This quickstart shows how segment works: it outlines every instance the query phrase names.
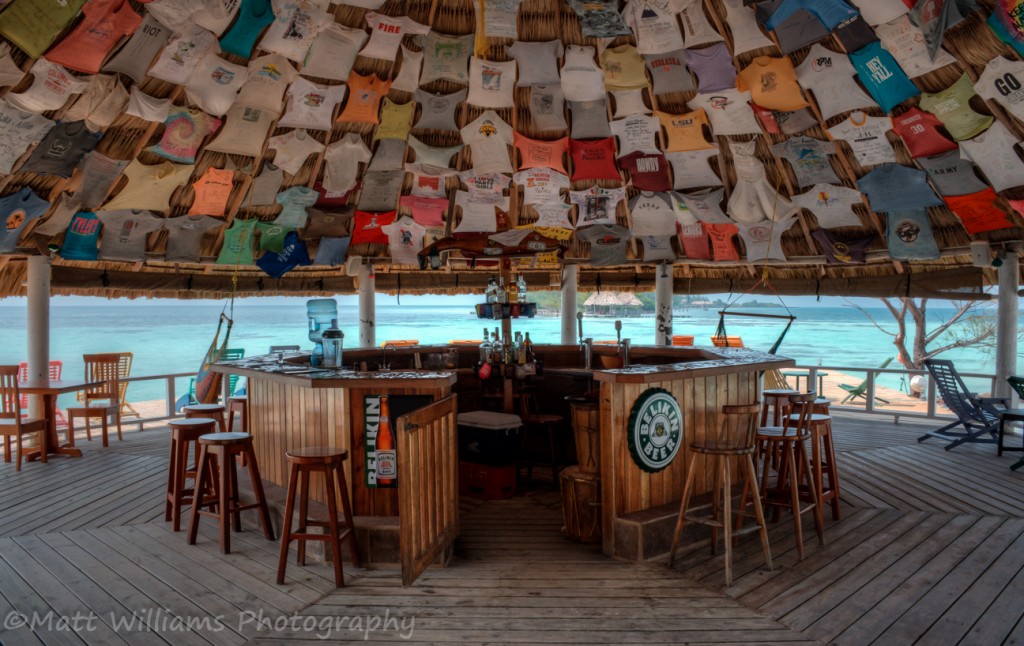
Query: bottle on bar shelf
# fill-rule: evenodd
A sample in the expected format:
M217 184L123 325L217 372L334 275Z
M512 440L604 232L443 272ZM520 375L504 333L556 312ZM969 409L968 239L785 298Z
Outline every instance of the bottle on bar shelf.
M520 273L517 280L517 287L518 303L526 303L527 299L526 295L527 289L526 282L524 274Z
M490 349L489 334L487 328L484 329L483 341L479 347L480 357L480 364L489 363L490 359Z
M527 363L533 363L535 359L532 341L531 341L530 337L529 332L525 333L524 345L525 359Z
M492 363L496 365L502 363L502 346L497 328L495 328L492 339Z
M510 303L519 303L518 290L518 274L514 274L509 283L508 288L508 294L507 301Z
M504 304L508 302L507 298L507 294L506 287L504 281L504 276L499 277L499 282L498 289L496 294L497 300L495 302Z
M517 331L515 334L515 345L516 363L519 365L526 365L526 358L524 340L521 332Z
M396 439L390 423L388 396L383 394L380 398L380 411L379 422L375 445L376 463L376 483L378 487L385 488L394 487L397 479L397 470Z
M485 293L487 304L494 304L497 300L497 294L498 286L493 275L488 278L488 284Z

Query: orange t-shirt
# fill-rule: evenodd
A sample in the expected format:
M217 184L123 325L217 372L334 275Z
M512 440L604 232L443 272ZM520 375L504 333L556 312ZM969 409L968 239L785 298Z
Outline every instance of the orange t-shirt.
M676 115L659 111L654 111L664 129L667 134L667 140L665 152L675 152L699 150L714 148L714 144L708 142L705 137L704 127L711 127L704 108L700 108L692 112Z
M223 217L232 190L234 173L229 170L222 170L210 167L192 186L195 192L195 198L189 210L189 214L198 215L208 215L218 217Z
M543 141L531 139L516 132L514 136L514 145L519 154L520 161L518 170L524 170L532 168L548 168L567 175L564 163L564 156L569 152L569 141L566 137L553 141Z
M363 76L353 71L348 77L348 99L342 112L337 119L337 121L357 122L379 124L378 116L380 103L383 97L387 95L390 89L391 81L381 79L374 74Z
M44 56L47 60L76 71L94 74L98 73L106 56L122 38L133 33L143 19L132 8L128 0L94 0L85 4L81 11L85 17L74 30Z
M1006 213L997 206L999 198L992 187L988 187L976 193L957 196L944 196L943 198L947 205L959 218L968 234L972 235L983 232L1014 227L1013 223L1009 220Z
M749 65L737 74L736 86L739 91L749 91L755 104L772 110L793 111L809 106L801 92L792 63L788 57L780 57L758 56Z

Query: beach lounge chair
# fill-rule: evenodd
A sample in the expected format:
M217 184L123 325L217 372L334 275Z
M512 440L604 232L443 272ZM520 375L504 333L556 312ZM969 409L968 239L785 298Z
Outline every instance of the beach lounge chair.
M917 439L920 442L935 437L952 441L944 447L949 450L963 443L969 442L986 443L996 443L999 431L999 412L996 405L1008 406L1007 398L982 398L969 391L952 362L948 360L928 359L925 364L946 407L957 416L957 420L950 424L929 432ZM953 430L962 426L964 430ZM987 434L991 437L981 437Z
M843 404L854 401L858 398L866 398L866 393L868 381L866 379L856 386L845 384L838 384L840 388L849 394L839 403ZM885 369L891 362L894 357L888 357L879 367L879 369ZM889 404L889 401L876 396L875 401L885 404Z
M1011 387L1018 395L1020 397L1024 400L1024 377L1016 376L1010 376L1007 380Z

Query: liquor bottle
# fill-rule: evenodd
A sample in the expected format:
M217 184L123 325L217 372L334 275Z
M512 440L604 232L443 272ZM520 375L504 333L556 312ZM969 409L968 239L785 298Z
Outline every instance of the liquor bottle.
M379 422L375 445L376 461L376 483L378 488L390 488L396 486L397 472L396 439L390 423L388 397L383 394L380 398L380 413Z
M522 333L517 331L515 337L515 342L517 363L520 365L526 365L526 349Z
M509 303L516 303L520 302L518 294L518 274L515 274L510 280L508 287L508 297L507 299Z
M497 293L498 287L496 282L494 276L490 276L488 280L488 284L485 292L486 298L486 303L491 304L495 303L497 299Z
M505 285L503 276L499 278L499 282L497 294L497 300L496 302L504 304L508 302L508 296Z
M524 274L520 273L517 280L517 285L518 303L527 303L527 298L526 294L527 292L527 287L525 278Z
M497 364L502 363L502 348L497 328L495 328L492 339L492 363Z
M526 361L528 363L533 363L535 359L534 351L532 342L530 338L529 332L526 332L524 342Z
M490 350L489 333L486 327L484 329L483 340L479 348L480 356L480 364L489 363L490 362Z

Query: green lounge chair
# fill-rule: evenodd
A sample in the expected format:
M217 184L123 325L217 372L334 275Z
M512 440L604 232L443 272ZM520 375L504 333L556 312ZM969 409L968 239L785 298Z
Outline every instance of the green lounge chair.
M840 402L843 404L856 400L858 397L866 399L867 379L856 386L841 384L838 386L849 394ZM888 357L879 367L879 369L885 369L891 362L894 357ZM889 401L876 396L875 400L884 404L889 404Z
M1018 376L1010 376L1007 380L1011 386L1014 391L1018 394L1018 396L1024 399L1024 377Z
M195 384L196 380L193 376L190 380L188 393L179 397L175 404L175 410L180 411L184 406L198 403L195 394ZM224 355L220 360L228 361L244 358L244 348L229 348L224 350ZM239 375L233 374L229 376L229 394L234 395L239 378Z

